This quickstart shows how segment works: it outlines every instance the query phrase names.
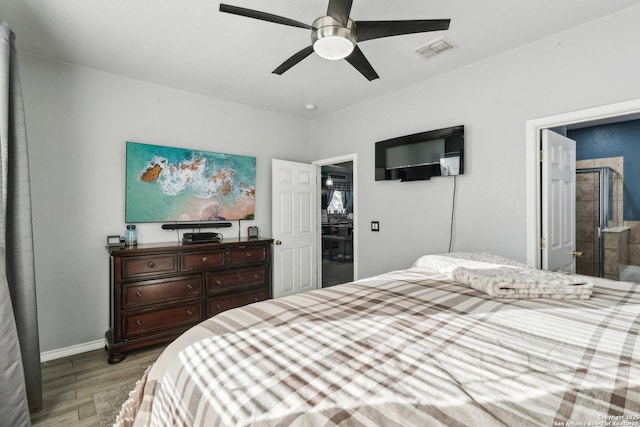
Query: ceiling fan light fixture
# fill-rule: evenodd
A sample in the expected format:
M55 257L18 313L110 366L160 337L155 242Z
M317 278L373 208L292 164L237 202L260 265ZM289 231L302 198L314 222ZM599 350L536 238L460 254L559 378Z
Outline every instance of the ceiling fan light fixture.
M323 58L330 60L336 60L343 59L350 55L353 52L354 46L348 39L336 36L325 37L316 41L313 46L315 53L316 53Z
M328 15L317 19L313 22L312 41L313 49L317 54L323 58L331 60L337 60L346 58L353 52L356 42L354 34L352 30L354 26L353 21L349 20L347 26L343 26L336 20Z

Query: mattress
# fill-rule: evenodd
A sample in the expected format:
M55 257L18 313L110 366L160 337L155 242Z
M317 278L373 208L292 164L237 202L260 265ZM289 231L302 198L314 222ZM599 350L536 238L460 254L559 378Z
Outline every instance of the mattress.
M169 345L144 378L125 411L121 421L139 426L529 426L605 425L621 421L640 426L640 289L638 284L595 279L590 300L539 299L497 299L425 267L414 267L324 289L262 302L224 312L197 325Z

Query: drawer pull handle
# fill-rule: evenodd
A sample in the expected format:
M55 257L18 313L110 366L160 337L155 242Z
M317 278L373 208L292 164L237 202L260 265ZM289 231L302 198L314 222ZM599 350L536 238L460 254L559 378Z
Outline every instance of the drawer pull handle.
M202 263L206 263L208 259L206 256L203 256L202 259Z
M254 274L254 278L258 279L261 277L257 274Z
M246 253L245 254L246 257L251 257L252 255L252 253L248 252Z
M254 297L254 302L257 302L261 300L257 297Z
M154 268L155 266L155 262L153 261L149 261L148 260L147 265L150 268Z
M216 280L216 284L218 285L222 285L222 282L220 280Z
M140 291L137 291L136 294L136 296L140 297L144 294Z
M187 284L186 287L189 289L193 289L193 286L191 284Z
M216 308L219 310L221 310L221 306L218 304L217 303Z
M137 326L141 326L142 324L143 323L139 320L136 320L136 324Z
M191 310L187 310L187 315L191 316L193 314Z

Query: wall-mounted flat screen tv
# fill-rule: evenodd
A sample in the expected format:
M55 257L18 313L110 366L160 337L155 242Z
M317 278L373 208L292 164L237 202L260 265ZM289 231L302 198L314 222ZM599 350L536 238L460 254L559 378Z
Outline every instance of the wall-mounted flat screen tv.
M256 157L170 147L130 142L126 143L126 186L125 219L126 223L208 221L221 221L254 219L255 209Z
M388 140L377 142L375 146L375 180L399 180L404 181L425 180L435 176L448 176L464 174L464 126L456 126L393 138Z

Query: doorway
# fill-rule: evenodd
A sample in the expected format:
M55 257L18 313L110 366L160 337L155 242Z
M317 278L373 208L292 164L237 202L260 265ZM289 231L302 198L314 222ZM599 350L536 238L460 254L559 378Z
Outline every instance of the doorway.
M353 230L354 222L353 199L353 163L350 161L341 163L321 166L321 208L322 246L322 288L353 281Z
M319 283L323 288L353 281L357 278L357 244L355 239L357 227L357 163L356 154L314 162L319 167L319 189L318 212L320 229L318 246L319 262Z
M636 119L640 117L640 100L634 100L625 102L568 113L527 121L526 126L526 153L527 161L526 165L527 187L527 263L531 266L542 268L541 230L543 226L542 219L544 215L541 205L542 192L540 166L540 136L543 130L571 126L593 126L601 124L612 123Z

